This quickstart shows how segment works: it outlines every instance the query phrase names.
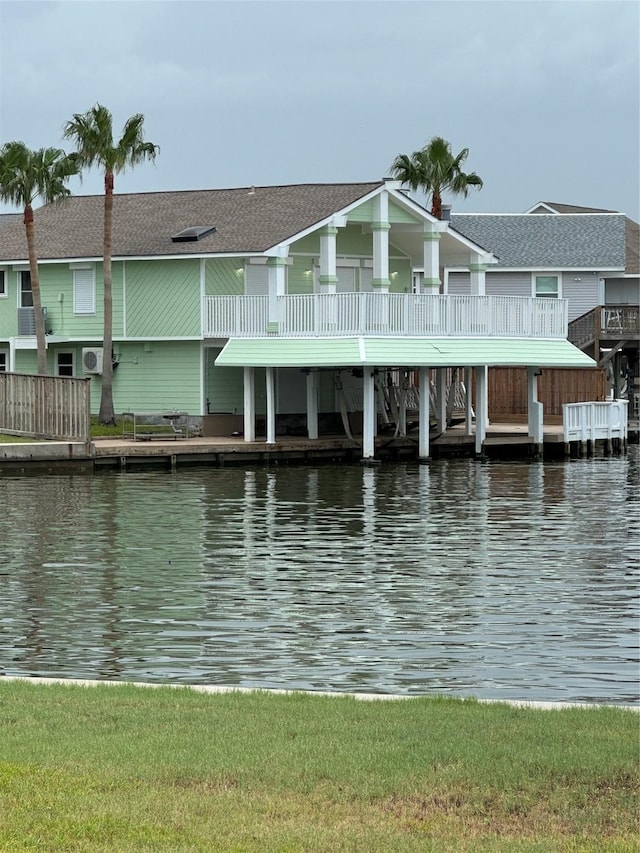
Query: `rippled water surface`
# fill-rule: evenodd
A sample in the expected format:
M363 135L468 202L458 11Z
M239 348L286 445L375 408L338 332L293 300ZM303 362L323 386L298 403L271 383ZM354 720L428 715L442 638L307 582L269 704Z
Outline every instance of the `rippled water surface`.
M118 474L2 478L0 484L0 675L37 675L275 687L552 700L638 702L638 594L640 519L638 446L632 446L626 456L553 463L438 461L429 466L403 465L260 469L218 468Z

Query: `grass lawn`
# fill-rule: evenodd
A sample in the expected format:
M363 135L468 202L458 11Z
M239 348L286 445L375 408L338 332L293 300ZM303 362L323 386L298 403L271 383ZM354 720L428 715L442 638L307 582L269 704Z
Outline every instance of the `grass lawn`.
M240 694L205 695L186 689L144 689L127 686L84 687L40 686L22 682L0 682L0 851L251 851L289 853L296 851L393 851L637 851L638 765L638 714L616 708L543 711L444 699L372 702L304 695Z

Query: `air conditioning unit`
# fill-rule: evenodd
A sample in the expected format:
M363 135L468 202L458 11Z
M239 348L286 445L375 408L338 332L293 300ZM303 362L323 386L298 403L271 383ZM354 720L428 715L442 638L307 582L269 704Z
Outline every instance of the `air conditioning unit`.
M102 374L103 370L103 350L102 346L97 348L83 348L82 353L82 358L83 372L91 374Z

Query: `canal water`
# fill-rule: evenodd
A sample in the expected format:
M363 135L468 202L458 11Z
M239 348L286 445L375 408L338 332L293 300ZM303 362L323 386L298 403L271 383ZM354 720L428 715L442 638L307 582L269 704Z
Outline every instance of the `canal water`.
M236 685L273 688L469 696L504 699L638 703L638 611L640 528L640 455L633 445L626 456L540 463L439 460L427 466L412 465L180 469L174 474L152 471L88 475L5 477L0 479L0 674Z

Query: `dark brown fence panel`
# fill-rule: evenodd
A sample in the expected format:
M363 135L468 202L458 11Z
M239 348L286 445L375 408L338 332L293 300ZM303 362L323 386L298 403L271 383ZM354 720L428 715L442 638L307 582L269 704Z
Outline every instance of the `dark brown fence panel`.
M37 438L67 440L90 441L90 383L89 379L8 373L0 373L0 432Z
M543 404L545 416L562 416L562 404L606 400L607 384L604 370L595 368L545 368L538 380L538 399ZM489 379L488 386L490 417L494 419L509 415L527 415L527 372L526 368L489 368Z

